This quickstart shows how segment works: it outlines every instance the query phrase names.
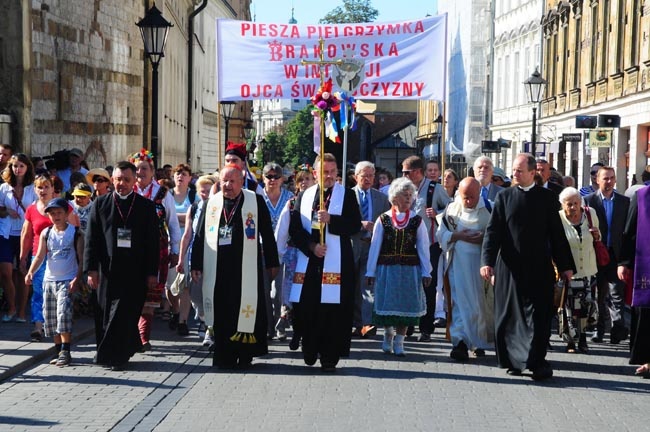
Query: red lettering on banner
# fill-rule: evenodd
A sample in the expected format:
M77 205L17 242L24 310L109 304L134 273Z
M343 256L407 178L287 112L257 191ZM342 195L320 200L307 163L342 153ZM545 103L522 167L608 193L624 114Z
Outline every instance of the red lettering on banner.
M415 23L415 27L414 32L416 33L420 33L424 32L424 27L422 21L418 21Z
M376 43L374 47L374 56L377 57L382 57L384 56L383 51L383 43Z
M274 24L256 23L244 22L241 26L241 35L244 36L265 37L296 38L300 37L299 27L285 24Z
M363 44L361 44L360 51L360 56L363 57L367 57L369 54L369 44L365 43Z
M376 62L378 63L370 63L368 68L364 75L369 78L370 78L374 76L379 77L380 75L380 63Z
M364 82L359 87L353 94L356 97L365 97L369 96L380 97L387 97L391 96L396 97L409 97L416 96L421 97L425 84L422 82L374 82L370 83Z
M327 46L327 54L329 58L333 58L337 57L337 50L335 45L331 44Z
M305 65L305 69L304 78L320 78L320 71L323 70L323 77L329 77L330 73L330 66L332 66L328 64L322 65L320 69L318 65Z
M295 58L295 49L293 45L287 45L285 46L286 50L286 58Z
M249 98L250 96L250 86L246 84L242 84L240 88L240 94L242 98Z
M240 88L240 93L241 97L245 99L252 98L258 98L262 97L267 98L283 98L283 93L282 86L279 84L275 86L275 91L273 85L269 84L259 84L252 86L252 92L251 89L251 85L247 84L243 84Z
M399 34L400 32L400 28L401 28L399 24L388 24L387 27L387 33L390 34Z
M392 42L390 47L389 49L388 56L397 56L399 55L396 43Z
M297 78L298 69L298 65L290 65L284 64L285 77L288 79L293 79Z
M309 84L311 85L302 84L303 94L305 98L309 98L315 94L316 92L316 85L314 84Z

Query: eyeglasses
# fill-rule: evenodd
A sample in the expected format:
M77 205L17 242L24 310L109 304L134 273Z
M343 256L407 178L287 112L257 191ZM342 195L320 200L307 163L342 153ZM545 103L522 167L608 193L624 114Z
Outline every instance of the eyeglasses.
M93 179L93 183L98 182L108 182L108 179L104 178L106 177L99 176L95 176Z
M282 178L282 176L280 175L267 175L269 174L265 175L265 178L269 180L278 180Z

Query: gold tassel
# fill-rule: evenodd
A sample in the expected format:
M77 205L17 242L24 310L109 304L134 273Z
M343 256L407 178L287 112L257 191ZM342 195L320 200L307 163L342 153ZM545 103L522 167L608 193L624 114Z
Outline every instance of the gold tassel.
M232 336L231 336L230 340L234 342L237 342L241 340L241 333L237 332Z

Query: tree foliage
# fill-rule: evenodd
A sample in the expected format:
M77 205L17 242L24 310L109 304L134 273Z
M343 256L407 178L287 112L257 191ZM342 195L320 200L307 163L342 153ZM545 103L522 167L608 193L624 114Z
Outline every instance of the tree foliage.
M291 164L294 167L306 163L312 164L316 156L313 150L313 117L311 113L312 106L310 105L298 112L297 116L285 125L285 136L284 134L285 143L284 154L287 156L283 162Z
M337 7L326 14L320 21L321 24L359 23L372 22L378 17L379 11L371 6L371 0L343 0L343 5Z

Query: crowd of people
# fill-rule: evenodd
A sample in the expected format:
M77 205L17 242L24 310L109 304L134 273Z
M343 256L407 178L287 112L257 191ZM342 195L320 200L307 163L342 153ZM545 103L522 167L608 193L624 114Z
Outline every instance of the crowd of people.
M528 368L534 381L553 377L553 369L546 357L555 317L567 353L589 354L589 343L619 343L630 338L631 364L639 365L635 374L650 378L650 256L648 236L650 232L650 170L644 171L641 184L622 194L616 191L616 169L597 163L591 167L591 184L576 190L574 179L560 175L547 161L522 153L514 159L511 179L486 156L477 157L468 177L462 178L451 168L441 172L438 163L411 156L402 161L402 177L396 178L367 161L357 162L350 187L342 185L336 158L327 153L289 173L273 161L264 166L260 182L247 170L245 145L228 143L223 168L211 175L196 175L188 164L158 168L152 154L144 149L112 167L86 167L81 149L69 150L68 165L56 168L0 145L0 281L3 303L2 323L32 321L31 340L52 338L57 352L51 363L63 367L72 361L71 337L75 317L86 312L94 317L97 351L94 362L117 371L126 369L133 354L156 350L152 328L153 319L167 320L169 329L184 338L196 332L200 343L214 351L214 366L225 369L250 368L254 358L267 354L269 341L288 342L291 350L301 349L304 361L309 367L319 362L322 372L335 372L341 358L349 356L352 337L373 338L382 329L381 351L400 357L408 355L405 341L410 339L429 344L436 329L443 331L453 346L448 356L461 363L495 350L497 365L516 377Z

